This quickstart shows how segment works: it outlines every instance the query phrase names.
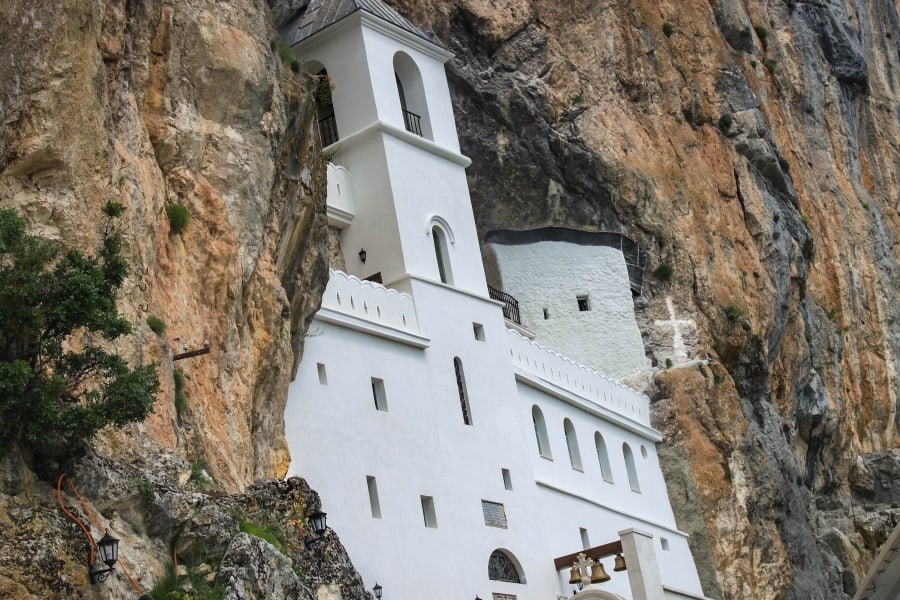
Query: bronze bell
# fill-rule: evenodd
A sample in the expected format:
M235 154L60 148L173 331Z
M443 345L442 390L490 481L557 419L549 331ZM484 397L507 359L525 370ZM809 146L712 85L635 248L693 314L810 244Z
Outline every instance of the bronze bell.
M580 568L573 565L570 575L569 584L577 584L581 583L581 579Z
M610 580L610 576L606 572L604 567L602 563L598 561L592 565L591 572L591 583L600 583L605 582Z
M624 557L620 554L617 554L615 559L614 572L618 572L626 570L626 565Z

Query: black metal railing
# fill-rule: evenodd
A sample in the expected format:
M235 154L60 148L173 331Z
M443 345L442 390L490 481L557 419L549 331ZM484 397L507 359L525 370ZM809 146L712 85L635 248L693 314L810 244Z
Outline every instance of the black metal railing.
M403 109L402 111L404 120L405 129L410 132L422 137L423 136L421 128L421 116L404 109Z
M338 133L336 125L335 115L332 114L319 120L318 123L319 133L322 147L326 147L338 141L339 139Z
M503 303L503 314L505 318L517 324L521 325L519 309L519 304L516 298L491 286L488 286L490 298L499 301Z

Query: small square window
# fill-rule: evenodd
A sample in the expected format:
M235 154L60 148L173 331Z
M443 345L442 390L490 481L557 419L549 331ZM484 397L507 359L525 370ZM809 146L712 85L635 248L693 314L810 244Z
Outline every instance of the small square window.
M484 329L482 324L473 322L473 326L474 334L475 339L479 341L485 341Z
M580 295L582 296L577 296L577 300L579 311L585 312L586 311L591 311L590 307L589 298L587 295Z
M317 370L319 383L322 385L327 385L327 377L325 365L322 363L317 363Z
M504 488L511 491L513 489L511 481L510 471L506 468L501 469L503 482L504 484Z
M371 383L375 406L377 410L386 412L388 408L383 380L378 378L371 378Z
M582 545L582 549L587 549L591 548L588 532L587 528L579 528Z
M423 514L424 523L427 528L437 528L437 524L433 498L429 496L420 496Z

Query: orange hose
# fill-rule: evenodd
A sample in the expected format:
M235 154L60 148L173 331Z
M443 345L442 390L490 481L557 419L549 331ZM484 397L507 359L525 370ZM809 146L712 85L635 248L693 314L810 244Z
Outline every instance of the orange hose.
M87 538L90 552L90 559L88 565L90 568L94 563L94 547L95 543L91 535L82 522L69 511L64 504L61 495L61 491L62 481L67 475L64 473L59 476L57 487L57 498L62 511L80 527Z
M57 489L58 498L63 511L79 524L89 540L90 551L90 560L89 567L94 564L94 548L95 542L90 534L80 520L75 517L63 506L61 495L61 488L62 480L67 474L62 474L59 479ZM80 494L70 478L68 482L72 491L79 500L82 508L99 532L107 530L101 525L83 497ZM135 589L140 593L145 592L141 585L133 578L120 558L116 561L121 567L126 576Z

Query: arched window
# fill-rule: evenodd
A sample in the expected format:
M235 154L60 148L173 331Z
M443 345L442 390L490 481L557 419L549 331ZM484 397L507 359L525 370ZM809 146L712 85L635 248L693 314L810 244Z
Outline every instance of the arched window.
M490 580L514 583L525 583L524 575L520 565L513 555L507 551L499 549L492 552L489 559L488 572Z
M571 465L573 469L583 471L583 469L575 430L571 421L567 417L564 421L564 431Z
M440 227L436 225L432 227L432 235L439 274L441 282L450 285L454 284L449 259L447 238L444 232Z
M326 147L337 142L340 138L338 133L334 108L332 98L332 82L325 68L320 68L315 75L317 79L316 96L318 126L322 147Z
M424 86L420 71L411 57L403 52L398 52L394 55L393 64L405 129L410 132L428 139L433 139L433 135L429 117Z
M468 425L472 425L471 415L468 397L465 382L465 378L461 361L457 356L453 360L457 385L464 424Z
M641 492L633 454L631 448L627 443L623 443L623 453L630 487L632 491L639 493Z
M550 448L545 421L542 412L538 406L534 405L532 409L532 414L535 433L539 454L543 457L552 460L552 455Z
M596 432L594 437L597 455L601 470L601 475L604 481L611 483L614 481L610 465L607 448L603 437L600 432Z

